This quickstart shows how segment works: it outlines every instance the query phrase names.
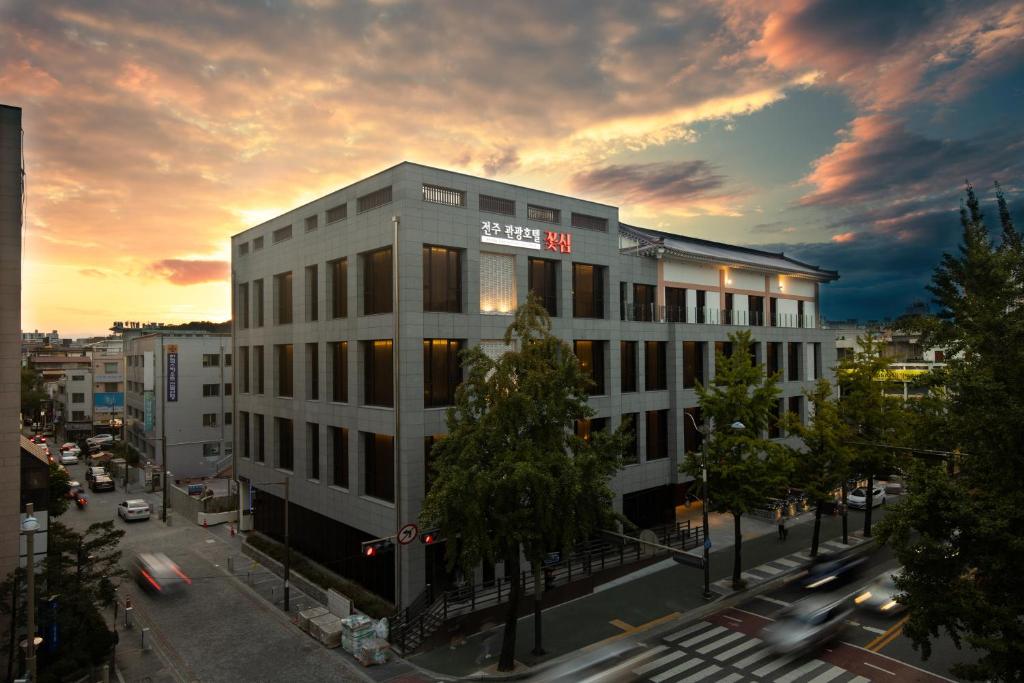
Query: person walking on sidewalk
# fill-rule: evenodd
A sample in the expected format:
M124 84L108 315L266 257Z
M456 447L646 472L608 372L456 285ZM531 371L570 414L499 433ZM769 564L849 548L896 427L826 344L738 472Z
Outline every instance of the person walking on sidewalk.
M784 517L780 517L778 524L778 540L781 542L786 540L788 536L788 529L786 528L785 519Z

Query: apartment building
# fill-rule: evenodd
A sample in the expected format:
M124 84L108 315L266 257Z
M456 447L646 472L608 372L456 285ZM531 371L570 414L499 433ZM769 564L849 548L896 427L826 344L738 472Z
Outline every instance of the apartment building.
M92 343L89 348L92 363L93 399L92 409L94 426L97 431L107 431L120 428L124 412L124 366L123 339L111 338Z
M55 410L54 420L59 438L65 441L77 441L94 434L93 413L93 376L91 366L79 369L69 369L64 376L59 378L56 383Z
M140 464L163 465L163 444L166 439L167 468L172 479L178 480L214 476L230 464L232 449L233 396L231 336L226 334L186 331L147 331L126 337L126 436L128 445L140 455Z
M690 481L677 471L685 450L695 448L698 437L683 412L697 413L696 382L713 380L715 351L730 352L727 334L740 328L754 330L756 359L782 374L781 410L805 413L802 391L835 364L834 336L819 325L819 284L836 279L838 274L774 254L620 224L616 207L404 162L232 237L232 275L236 400L236 460L244 522L278 537L283 529L282 479L290 482L291 542L301 551L387 597L396 598L393 554L367 560L359 553L361 541L394 535L400 526L416 521L429 481L430 448L445 433L445 413L462 375L455 358L460 349L479 344L487 353L502 354L504 332L516 307L535 291L552 317L553 331L570 343L596 384L591 402L598 414L578 431L613 428L628 417L635 426L634 444L613 484L618 508L642 527L668 520ZM442 547L402 546L400 593L410 599L443 575ZM396 353L400 382L393 383Z

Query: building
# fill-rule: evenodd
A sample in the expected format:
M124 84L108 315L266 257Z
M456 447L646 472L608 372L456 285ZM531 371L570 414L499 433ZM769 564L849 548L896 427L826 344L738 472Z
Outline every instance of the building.
M143 331L139 334L126 336L127 427L126 434L128 445L140 455L140 465L155 464L163 466L162 440L166 438L167 468L176 480L210 477L223 470L230 461L232 449L233 398L231 372L232 353L230 335L191 331Z
M863 351L860 339L868 335L879 344L882 355L892 360L890 367L884 375L877 378L883 385L883 391L888 395L901 397L905 400L926 395L929 390L921 380L934 370L946 366L946 350L938 347L928 347L921 344L920 334L889 325L869 324L865 325L849 322L833 327L836 331L836 345L837 361Z
M93 376L91 367L84 368L68 370L64 376L57 380L57 390L55 400L55 411L54 422L57 426L58 437L66 441L78 441L94 434L93 415Z
M642 527L669 520L689 481L677 471L682 455L698 438L683 413L696 410L695 381L713 378L715 350L729 352L727 334L743 327L755 330L757 359L783 374L781 408L804 412L802 391L818 376L829 376L835 358L834 335L819 326L819 285L838 275L783 256L619 224L618 208L405 162L232 237L232 260L236 401L236 460L244 522L278 537L283 529L282 479L290 481L291 543L301 551L391 599L414 598L426 584L440 580L443 548L414 544L402 547L401 595L396 597L393 556L364 559L359 552L362 541L394 535L399 527L417 520L427 484L430 447L445 432L445 413L460 377L456 353L477 344L497 355L513 311L533 290L552 314L553 331L571 343L598 386L591 401L598 415L580 430L614 428L628 416L636 426L635 449L614 482L618 508ZM393 391L393 361L397 352L400 380Z
M119 338L107 338L90 345L92 365L93 396L92 411L94 430L98 432L102 431L119 430L124 412L124 365L123 340Z
M56 346L61 344L60 336L57 330L54 330L49 333L41 332L36 330L32 332L22 332L22 343L23 349L29 349L41 346Z

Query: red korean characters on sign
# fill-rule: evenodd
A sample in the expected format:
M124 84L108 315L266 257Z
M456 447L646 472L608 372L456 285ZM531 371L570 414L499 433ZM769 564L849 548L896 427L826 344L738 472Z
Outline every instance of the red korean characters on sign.
M548 250L561 253L571 253L571 234L567 233L561 233L550 231L545 231L545 249Z

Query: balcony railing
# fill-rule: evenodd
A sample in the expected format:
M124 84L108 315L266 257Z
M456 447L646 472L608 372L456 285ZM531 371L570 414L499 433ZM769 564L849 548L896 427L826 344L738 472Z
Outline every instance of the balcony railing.
M745 326L764 326L768 324L773 327L798 328L818 328L814 316L793 314L777 314L767 319L761 310L721 309L706 307L687 307L629 303L620 303L620 319L624 321Z

